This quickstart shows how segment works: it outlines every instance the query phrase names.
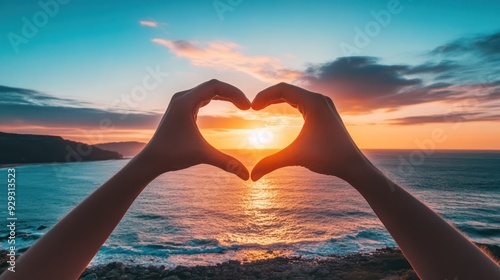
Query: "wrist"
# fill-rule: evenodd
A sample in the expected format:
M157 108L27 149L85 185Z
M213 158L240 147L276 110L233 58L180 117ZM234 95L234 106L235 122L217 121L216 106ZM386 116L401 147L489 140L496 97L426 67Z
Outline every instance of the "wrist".
M374 193L386 193L384 192L390 193L396 191L397 185L393 182L365 157L363 156L364 160L359 163L357 167L352 169L353 170L349 177L346 181L352 186L360 193L364 196Z
M349 164L346 164L347 168L345 170L345 174L343 179L347 182L352 185L357 185L360 178L366 177L367 174L372 172L372 170L374 167L371 163L365 156L361 154L360 156L353 157L349 160Z
M133 164L137 168L141 170L147 176L153 179L166 172L170 170L164 170L163 166L160 163L165 159L159 159L157 155L147 146L131 160L130 164Z

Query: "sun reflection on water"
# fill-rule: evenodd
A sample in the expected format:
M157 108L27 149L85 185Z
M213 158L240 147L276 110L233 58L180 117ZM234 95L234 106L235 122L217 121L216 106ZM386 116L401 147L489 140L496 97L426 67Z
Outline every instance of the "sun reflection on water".
M244 217L240 222L239 226L245 234L233 233L227 237L233 242L248 244L254 244L265 245L274 244L282 242L286 242L286 232L287 228L285 224L285 217L279 215L279 210L285 208L284 202L280 198L280 191L282 191L273 181L264 179L257 182L247 182L241 196L239 207ZM293 223L291 220L286 223Z

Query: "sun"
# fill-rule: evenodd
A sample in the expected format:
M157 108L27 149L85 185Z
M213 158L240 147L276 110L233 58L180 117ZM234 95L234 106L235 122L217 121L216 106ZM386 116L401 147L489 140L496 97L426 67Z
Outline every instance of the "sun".
M255 129L249 130L249 136L248 138L249 142L253 148L262 149L267 147L271 144L274 139L274 135L273 131L269 128L258 128L260 129Z

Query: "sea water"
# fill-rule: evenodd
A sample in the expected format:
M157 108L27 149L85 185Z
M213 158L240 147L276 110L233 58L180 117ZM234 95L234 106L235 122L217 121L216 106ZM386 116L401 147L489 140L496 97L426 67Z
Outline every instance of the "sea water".
M396 244L363 198L350 185L335 177L317 174L300 167L282 168L266 176L257 182L243 181L235 176L208 165L200 165L185 170L164 174L151 183L138 198L93 260L92 264L120 261L128 264L163 265L170 267L177 265L208 265L232 259L246 261L281 256L319 257L371 251ZM385 173L444 217L476 242L500 245L500 153L481 151L440 151L429 154L416 154L411 151L366 151L368 157ZM69 211L126 164L128 160L93 162L27 165L15 167L17 176L16 212L17 218L17 248L29 247ZM3 167L0 171L0 184L4 190L1 196L1 217L7 217L7 169ZM251 169L260 156L258 153L243 153L242 161ZM7 248L7 228L0 227L1 246Z

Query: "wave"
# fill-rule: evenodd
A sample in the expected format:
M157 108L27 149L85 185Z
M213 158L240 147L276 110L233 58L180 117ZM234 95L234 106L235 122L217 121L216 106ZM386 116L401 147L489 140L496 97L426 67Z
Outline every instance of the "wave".
M386 233L379 232L379 230L375 229L371 230L369 229L365 229L367 230L362 230L354 234L349 234L339 237L329 239L329 242L333 243L349 241L356 240L364 239L375 240L386 241L387 239L391 237Z
M228 246L221 246L218 241L214 239L193 239L182 243L167 242L160 244L151 244L131 246L112 246L106 245L102 247L100 251L105 254L130 255L147 255L168 257L170 255L188 255L212 253L224 253L231 250L234 251L241 249L236 245Z
M135 218L142 220L158 220L167 219L167 217L161 215L149 214L138 214L140 215L135 215Z
M457 225L457 228L465 233L473 236L474 237L478 236L485 237L500 237L500 228L496 227L480 227L468 225L462 224L464 225Z

